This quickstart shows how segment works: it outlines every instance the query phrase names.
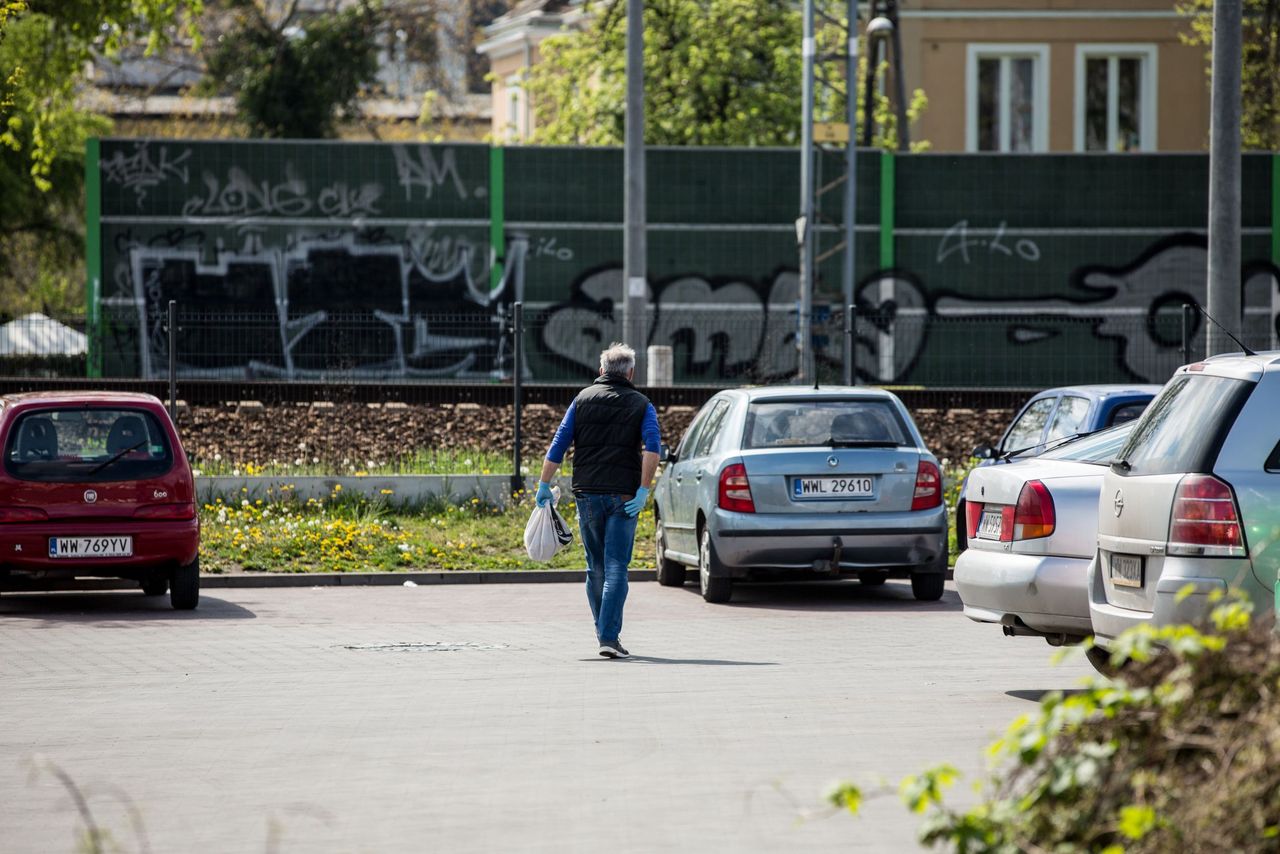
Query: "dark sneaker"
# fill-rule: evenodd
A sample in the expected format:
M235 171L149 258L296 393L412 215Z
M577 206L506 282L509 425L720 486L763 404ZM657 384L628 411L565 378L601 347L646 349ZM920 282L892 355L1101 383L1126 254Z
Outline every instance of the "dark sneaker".
M601 642L599 649L599 655L609 658L614 658L619 659L629 657L629 652L623 647L619 641L613 641L611 642Z

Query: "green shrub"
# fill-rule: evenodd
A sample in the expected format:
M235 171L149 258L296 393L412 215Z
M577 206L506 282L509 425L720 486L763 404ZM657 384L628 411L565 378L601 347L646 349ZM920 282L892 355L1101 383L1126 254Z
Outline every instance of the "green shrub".
M964 811L948 807L943 792L959 775L947 765L903 781L900 791L909 808L927 816L920 832L921 842L961 852L1057 852L1280 851L1280 638L1270 629L1270 620L1251 622L1247 606L1237 602L1219 606L1205 630L1184 626L1136 629L1120 637L1111 659L1120 672L1115 682L1096 678L1080 691L1045 695L1037 714L1020 717L990 749L993 770L980 789L980 804ZM828 795L833 804L855 812L865 793L847 782Z

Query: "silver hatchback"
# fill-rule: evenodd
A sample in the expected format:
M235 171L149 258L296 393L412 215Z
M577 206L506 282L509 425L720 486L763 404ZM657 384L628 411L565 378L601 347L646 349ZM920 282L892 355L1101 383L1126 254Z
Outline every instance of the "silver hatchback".
M928 451L907 410L895 395L878 389L778 387L728 390L718 393L701 409L675 452L666 454L666 466L655 493L658 582L673 587L684 583L688 568L697 568L702 596L711 603L730 600L734 579L779 579L855 577L876 586L891 577L910 579L915 598L934 601L943 594L947 564L947 525L938 460Z
M1089 568L1090 615L1094 634L1104 646L1128 627L1193 622L1205 616L1213 593L1238 588L1263 612L1269 612L1280 556L1280 352L1217 357L1179 369L1143 415L1104 478L1098 513L1098 547Z

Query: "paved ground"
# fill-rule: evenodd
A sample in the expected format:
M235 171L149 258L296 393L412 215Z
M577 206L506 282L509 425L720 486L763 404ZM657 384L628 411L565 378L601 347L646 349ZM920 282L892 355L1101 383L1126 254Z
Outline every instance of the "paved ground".
M578 584L209 591L195 613L179 614L134 592L0 596L0 847L9 852L72 852L79 823L71 798L44 763L54 763L85 789L92 813L127 851L706 851L905 850L913 846L915 822L893 797L871 802L862 818L824 816L821 794L831 781L893 779L943 760L978 772L984 744L1046 689L1072 687L1088 667L1081 663L1052 667L1050 647L1031 639L1009 639L963 618L952 590L941 603L917 604L904 583L874 590L853 583L739 588L732 606L708 606L692 591L633 584L623 638L636 657L623 663L599 659ZM135 806L144 837L132 830L126 803Z

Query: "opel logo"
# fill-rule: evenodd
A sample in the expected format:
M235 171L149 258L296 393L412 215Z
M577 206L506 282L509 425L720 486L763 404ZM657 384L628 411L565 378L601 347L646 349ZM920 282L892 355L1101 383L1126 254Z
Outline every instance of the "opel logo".
M91 504L97 502L98 495L96 491L91 489L85 491L83 497L85 502Z
M1124 508L1125 504L1121 490L1117 490L1114 501L1115 515L1119 518Z
M828 457L827 463L831 467L837 467L839 463L838 459L834 454Z

